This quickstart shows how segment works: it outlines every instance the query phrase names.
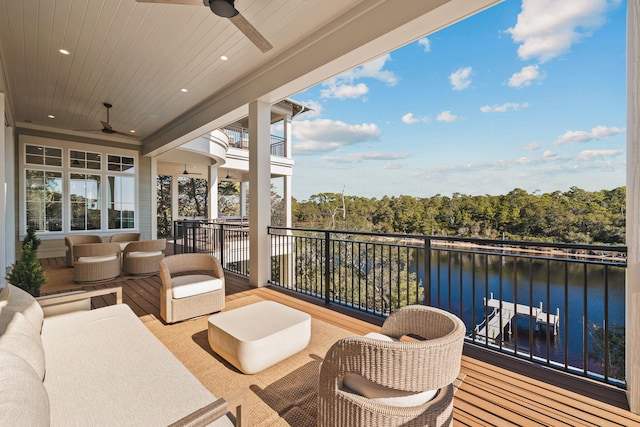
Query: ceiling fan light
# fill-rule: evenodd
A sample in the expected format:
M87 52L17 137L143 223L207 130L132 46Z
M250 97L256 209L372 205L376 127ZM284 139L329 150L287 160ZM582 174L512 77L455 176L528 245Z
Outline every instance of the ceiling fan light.
M218 16L227 18L231 18L239 14L238 10L235 9L234 4L234 0L211 0L209 5L212 12Z

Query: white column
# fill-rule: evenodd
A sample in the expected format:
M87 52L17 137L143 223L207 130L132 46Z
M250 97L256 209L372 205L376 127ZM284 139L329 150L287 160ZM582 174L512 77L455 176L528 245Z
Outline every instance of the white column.
M178 196L179 192L178 179L178 175L172 175L171 184L171 205L172 227L172 235L174 238L173 234L175 230L173 230L173 222L178 220L178 209L179 203Z
M209 202L208 207L208 219L212 220L218 218L218 166L209 166L208 171L209 192L208 197Z
M256 287L265 286L270 276L270 243L267 228L270 224L270 119L270 105L262 101L255 101L249 104L249 181L250 195L249 210L250 232L250 274L249 281L252 286Z
M239 215L242 219L247 218L247 213L246 209L247 203L247 183L244 181L240 181L239 184Z
M284 213L284 226L288 228L292 227L292 197L291 193L292 181L292 175L285 175L283 178L283 191ZM285 154L285 157L290 158L292 157L291 148L291 116L287 115L284 121Z
M0 118L2 121L0 136L0 166L3 166L0 169L0 224L7 224L7 190L9 186L7 174L7 161L5 153L6 145L6 135L9 128L5 128L5 114L4 93L0 93ZM0 290L4 289L5 283L6 267L11 264L7 262L7 249L9 244L14 244L14 238L8 236L4 227L0 227L0 241L3 242L0 246Z
M158 178L157 161L157 157L151 157L150 162L150 193L151 191L150 200L150 213L151 217L150 228L150 239L157 239L158 233L157 221L158 219L158 184L157 186Z
M640 193L640 41L640 0L629 0L627 6L627 179L627 220L626 231L628 252L627 261L626 292L626 367L627 395L631 411L635 413L640 413Z

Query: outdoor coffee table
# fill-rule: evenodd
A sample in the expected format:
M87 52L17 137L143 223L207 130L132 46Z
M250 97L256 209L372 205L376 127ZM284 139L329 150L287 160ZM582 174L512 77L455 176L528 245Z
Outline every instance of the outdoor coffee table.
M253 374L261 371L287 358L304 349L309 344L311 327L311 316L306 313L272 301L262 301L210 316L208 320L208 340L211 347L215 352L245 374Z

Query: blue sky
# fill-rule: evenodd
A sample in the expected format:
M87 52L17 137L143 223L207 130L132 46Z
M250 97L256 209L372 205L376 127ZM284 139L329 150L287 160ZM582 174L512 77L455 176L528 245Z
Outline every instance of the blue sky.
M304 201L315 193L332 192L369 197L408 195L427 198L436 194L505 194L516 187L532 192L567 191L572 185L588 190L611 189L625 184L626 106L626 2L622 0L507 0L501 4L291 97L315 110L296 118L292 124L294 167L293 196Z

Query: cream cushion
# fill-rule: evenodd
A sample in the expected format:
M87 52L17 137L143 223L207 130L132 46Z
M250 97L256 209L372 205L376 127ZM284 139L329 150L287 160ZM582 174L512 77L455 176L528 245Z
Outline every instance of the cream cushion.
M99 256L85 257L81 257L77 258L76 263L76 264L80 264L97 263L110 261L114 260L118 258L117 255L108 255L106 256Z
M415 392L392 389L373 382L357 374L347 374L343 379L343 387L345 391L354 393L382 404L399 407L409 407L421 405L433 399L439 390L429 390L421 392ZM364 337L385 341L398 341L398 340L379 333L368 333Z
M0 351L0 398L0 416L2 420L2 425L11 426L22 426L37 427L50 425L50 417L49 400L41 379L28 363L23 359L11 353Z
M150 252L144 251L133 251L135 252L130 252L126 255L131 258L137 258L152 257L164 255L162 251L148 251Z
M39 333L41 329L44 316L44 312L40 305L32 295L21 289L8 283L6 287L0 293L0 313L5 310L13 311L22 313L32 324L37 332ZM4 331L3 327L0 323L0 335Z
M134 427L167 425L214 401L215 397L187 369L148 329L125 303L89 311L64 314L45 319L42 331L42 340L47 360L47 370L44 385L49 395L51 425L80 426L129 426ZM224 417L217 420L213 425L232 426L231 419Z
M213 277L208 275L196 274L191 275L179 276L171 278L172 296L175 299L185 298L222 289L223 283L222 279Z
M45 360L40 333L36 331L31 323L22 313L6 310L0 313L0 324L5 325L4 330L0 336L0 351L12 353L24 359L33 369L39 377L40 381L44 380L45 372Z

